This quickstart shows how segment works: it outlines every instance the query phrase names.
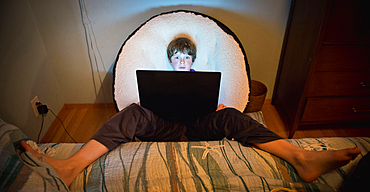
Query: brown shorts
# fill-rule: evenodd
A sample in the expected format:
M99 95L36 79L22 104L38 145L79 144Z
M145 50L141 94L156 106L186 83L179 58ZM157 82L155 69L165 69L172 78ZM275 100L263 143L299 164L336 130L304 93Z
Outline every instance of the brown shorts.
M220 140L225 137L229 139L234 139L245 146L255 143L264 143L282 138L259 123L248 116L232 108L227 108L207 115L199 118L194 123L183 123L167 119L166 120L156 115L151 111L136 104L132 104L119 112L103 125L95 134L92 138L106 146L110 151L122 143L130 142L136 137L142 141L183 141L192 140L197 141Z

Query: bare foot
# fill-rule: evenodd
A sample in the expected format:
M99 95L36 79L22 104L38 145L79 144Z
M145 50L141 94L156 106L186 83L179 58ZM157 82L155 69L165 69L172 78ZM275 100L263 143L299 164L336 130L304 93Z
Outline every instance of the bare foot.
M349 163L349 162L357 157L357 155L361 153L361 150L357 147L351 148L340 150L318 151L307 151L303 154L299 155L296 159L296 161L293 165L298 173L299 177L306 182L312 182L318 178L321 175L332 170L336 169Z
M60 178L61 179L65 182L68 187L69 187L73 180L77 175L75 176L73 176L73 168L70 168L67 161L65 160L60 160L49 157L44 155L44 160L44 162L48 164L54 168ZM21 141L21 147L26 151L28 151L32 153L36 158L40 158L43 155L34 150L33 148L24 141Z

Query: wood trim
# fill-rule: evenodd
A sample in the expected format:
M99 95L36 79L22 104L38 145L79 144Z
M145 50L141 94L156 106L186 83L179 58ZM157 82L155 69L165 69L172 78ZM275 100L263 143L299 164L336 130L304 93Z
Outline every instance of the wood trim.
M95 108L110 107L114 107L114 103L82 103L80 104L64 104L64 107L67 109L86 108Z

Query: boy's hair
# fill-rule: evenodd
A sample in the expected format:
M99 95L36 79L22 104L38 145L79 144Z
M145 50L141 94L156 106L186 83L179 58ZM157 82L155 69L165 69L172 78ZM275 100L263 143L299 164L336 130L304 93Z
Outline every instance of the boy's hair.
M194 44L190 39L186 38L176 38L170 42L167 48L167 55L169 60L171 61L171 57L176 53L178 52L185 53L192 56L193 63L196 57L196 47Z

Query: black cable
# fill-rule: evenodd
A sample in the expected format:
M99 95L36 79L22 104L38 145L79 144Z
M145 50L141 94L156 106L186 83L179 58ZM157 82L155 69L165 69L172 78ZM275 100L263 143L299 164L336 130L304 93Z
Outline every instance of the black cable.
M41 113L42 117L42 122L40 131L38 135L37 143L41 142L40 141L40 135L41 135L44 123L44 116L47 112L47 109L46 105L42 105L42 103L40 102L36 102L37 109L40 115ZM46 108L46 111L43 110L45 110Z
M65 127L63 121L56 115L54 113L51 109L48 110L61 122L63 127L65 131L74 142L77 143L76 139L75 141L74 139L68 132Z
M39 141L41 133L43 128L44 120L44 114L42 114L42 122L40 131L38 135L38 139L37 141L38 145L39 143L40 139Z
M92 42L95 42L96 50L99 54L99 57L103 67L104 71L107 73L100 51L98 47L95 35L93 30L91 21L89 20L86 7L85 2L84 0L79 0L80 10L82 22L84 28L86 41L88 50L88 55L90 63L91 71L92 75L92 79L94 87L96 98L98 98L97 86L96 85L94 72L93 68L93 62L94 60L95 62L97 73L100 82L103 95L107 120L109 119L107 103L104 87L101 77L99 69L99 65L97 59L98 61L94 48L94 43ZM95 59L93 60L92 55Z

